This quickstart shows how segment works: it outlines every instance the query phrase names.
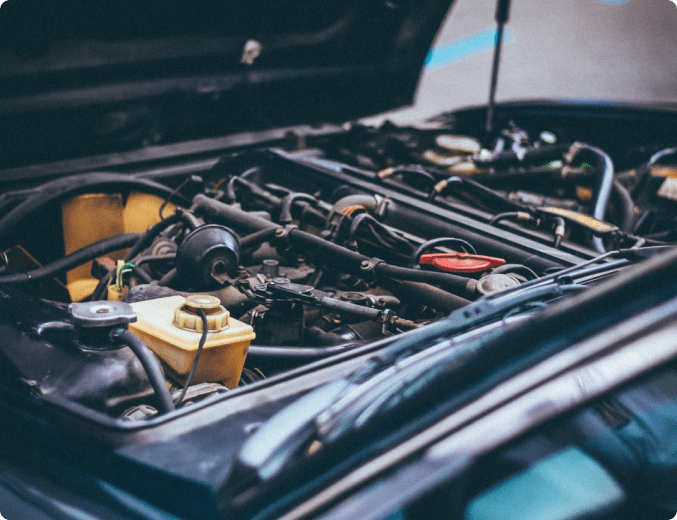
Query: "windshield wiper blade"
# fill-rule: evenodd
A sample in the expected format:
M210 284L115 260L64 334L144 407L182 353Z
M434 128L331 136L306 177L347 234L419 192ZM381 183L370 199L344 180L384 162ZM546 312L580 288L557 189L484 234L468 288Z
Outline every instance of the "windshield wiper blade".
M454 373L483 348L488 341L493 339L504 329L502 324L494 333L485 332L479 341L468 341L467 334L459 335L451 339L445 339L422 351L399 360L339 398L314 419L317 440L323 443L333 441L350 431L358 429L377 416L403 401L410 398L439 379L441 375L450 376L449 366L454 366Z
M248 470L254 472L259 480L267 480L279 472L292 455L296 453L314 434L313 419L334 402L352 385L347 379L338 379L314 390L285 407L266 422L247 441L237 456L238 474Z

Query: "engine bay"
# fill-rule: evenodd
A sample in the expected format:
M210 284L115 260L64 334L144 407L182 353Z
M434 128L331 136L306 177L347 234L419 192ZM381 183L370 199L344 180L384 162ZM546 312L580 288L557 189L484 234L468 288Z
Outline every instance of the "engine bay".
M3 250L0 283L6 380L19 393L72 403L114 419L143 420L181 408L363 345L424 327L499 291L510 290L594 259L599 268L577 284L591 285L620 269L617 264L604 265L611 253L659 249L674 243L677 220L677 149L651 136L630 145L622 140L605 150L598 141L581 142L571 129L510 121L491 139L446 117L415 127L349 125L331 132L287 133L278 141L165 160L156 166L123 164L103 171L54 176L40 182L15 179L0 197L0 241ZM544 299L518 309L527 313L550 300Z

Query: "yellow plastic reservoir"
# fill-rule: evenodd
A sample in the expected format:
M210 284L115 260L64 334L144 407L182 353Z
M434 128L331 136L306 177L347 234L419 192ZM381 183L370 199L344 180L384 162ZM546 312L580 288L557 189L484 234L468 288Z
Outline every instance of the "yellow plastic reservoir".
M208 322L208 333L192 383L209 382L222 382L227 388L234 388L238 385L249 346L255 335L251 326L230 317L228 311L221 305L218 298L207 295L192 295L185 298L181 295L133 303L132 305L138 317L138 321L129 325L130 329L142 339L152 351L162 359L168 369L168 375L179 382L184 383L194 361L202 333L202 321L198 313L199 308L204 309Z

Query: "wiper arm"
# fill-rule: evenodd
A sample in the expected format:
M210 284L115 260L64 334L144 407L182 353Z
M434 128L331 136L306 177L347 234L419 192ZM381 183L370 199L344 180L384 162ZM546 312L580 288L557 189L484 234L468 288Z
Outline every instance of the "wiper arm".
M307 443L314 433L314 418L333 403L348 389L353 386L347 379L338 379L314 390L284 408L265 423L248 439L239 453L237 458L238 472L245 470L253 471L260 480L267 480L279 472L293 455Z

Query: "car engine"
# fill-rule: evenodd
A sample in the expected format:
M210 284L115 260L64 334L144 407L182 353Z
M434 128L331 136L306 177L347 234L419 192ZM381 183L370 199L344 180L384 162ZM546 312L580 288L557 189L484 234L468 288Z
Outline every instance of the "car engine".
M621 137L610 142L591 134L585 123L529 118L504 121L503 130L488 141L469 112L410 127L353 125L296 129L238 146L207 143L170 157L165 150L150 161L134 160L134 152L93 172L43 175L39 181L25 177L8 181L0 198L0 242L3 246L0 286L5 379L18 391L114 419L144 420L336 355L428 325L477 300L595 259L598 269L578 283L590 285L620 269L616 263L604 264L616 252L650 250L673 243L677 220L677 171L668 136L647 135L642 142ZM540 300L521 310L548 304Z

